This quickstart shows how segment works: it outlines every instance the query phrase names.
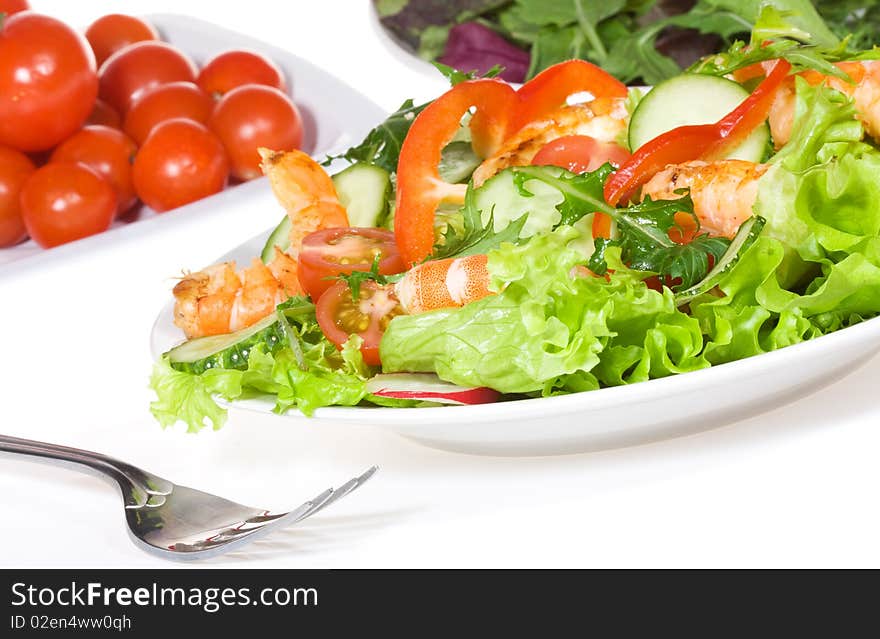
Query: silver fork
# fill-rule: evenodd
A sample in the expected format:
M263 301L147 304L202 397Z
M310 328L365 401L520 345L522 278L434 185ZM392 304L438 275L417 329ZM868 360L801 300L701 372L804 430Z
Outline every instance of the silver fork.
M236 549L274 530L300 522L345 496L366 482L379 469L375 466L335 489L330 488L289 512L275 513L262 509L247 507L211 494L173 483L122 461L98 453L52 444L0 435L0 451L17 453L77 464L90 468L115 480L121 488L129 532L135 544L145 550L169 559L190 559L205 558Z

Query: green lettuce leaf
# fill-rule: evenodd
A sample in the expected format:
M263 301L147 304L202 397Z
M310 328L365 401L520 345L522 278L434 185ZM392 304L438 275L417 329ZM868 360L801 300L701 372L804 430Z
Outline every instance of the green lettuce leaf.
M650 290L641 280L642 275L627 269L619 260L619 248L610 248L607 257L615 270L607 282L604 278L573 276L572 269L586 263L586 256L575 248L580 233L572 227L563 226L551 233L536 236L520 246L507 244L488 255L493 288L503 292L459 308L394 318L384 336L380 347L384 371L434 372L444 379L465 386L489 386L505 393L553 393L594 389L604 385L627 383L702 368L709 364L701 355L702 339L698 322L675 309L673 293Z

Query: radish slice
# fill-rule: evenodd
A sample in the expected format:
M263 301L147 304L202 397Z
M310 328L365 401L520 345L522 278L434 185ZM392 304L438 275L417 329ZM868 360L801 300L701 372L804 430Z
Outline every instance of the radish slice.
M442 380L433 373L393 373L391 374L379 374L367 381L366 388L369 393L378 396L399 399L407 399L455 405L469 405L496 402L502 394L488 387L462 387Z

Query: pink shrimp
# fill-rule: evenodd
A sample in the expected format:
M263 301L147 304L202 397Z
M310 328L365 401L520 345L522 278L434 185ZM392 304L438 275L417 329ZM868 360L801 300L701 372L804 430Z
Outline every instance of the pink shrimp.
M266 266L255 257L250 266L237 273L234 262L221 263L184 276L173 290L175 298L174 322L189 338L227 333L252 325L272 312L277 304L291 296L303 293L297 274L297 257L304 237L311 232L325 228L348 226L347 214L337 197L332 181L320 165L301 151L277 152L261 149L263 171L268 176L274 193L292 221L289 250L285 251L276 246L274 257Z
M487 267L487 255L479 254L458 258L451 258L425 262L414 267L395 285L395 293L405 313L414 314L445 308L456 308L493 294L489 289L490 278Z
M850 76L855 85L835 77L827 76L811 70L800 75L813 85L823 83L853 98L858 118L864 125L867 133L876 140L880 140L880 61L876 60L837 62L838 67ZM775 146L777 150L790 140L795 116L795 80L791 78L780 90L771 108L769 122Z
M653 199L673 199L681 196L674 191L688 187L694 205L694 210L701 224L702 229L710 234L733 237L741 224L751 215L758 191L758 180L767 170L767 165L738 160L723 160L712 162L694 161L666 167L645 184L642 190L642 198L649 196Z

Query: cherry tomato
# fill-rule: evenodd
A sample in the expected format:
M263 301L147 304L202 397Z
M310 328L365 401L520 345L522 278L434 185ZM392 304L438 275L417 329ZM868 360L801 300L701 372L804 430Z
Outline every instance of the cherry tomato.
M214 104L211 98L195 84L188 82L172 82L155 87L143 93L132 105L125 117L123 129L137 144L142 144L155 126L164 121L176 118L187 118L206 125L211 114Z
M162 212L184 205L222 190L228 178L229 164L221 142L204 125L187 119L173 119L156 126L137 154L133 167L133 177L136 192L142 201L157 212Z
M575 173L591 172L608 162L618 167L630 157L630 153L620 145L612 142L602 142L589 136L581 135L571 135L558 138L545 145L535 156L532 165L551 165L561 167Z
M0 143L28 152L49 149L71 135L80 127L91 112L97 92L97 82L93 55L84 38L59 20L27 11L13 15L4 21L0 35Z
M279 68L271 61L258 53L241 50L234 50L219 54L206 63L199 74L197 84L208 94L218 98L235 88L248 84L256 84L269 86L285 91L285 81Z
M36 169L35 165L25 154L10 148L0 146L0 248L12 246L19 243L28 236L22 219L19 196L23 183Z
M21 11L29 10L30 6L27 0L0 0L0 12L10 16Z
M178 81L195 82L196 68L192 61L176 48L166 43L155 41L143 41L128 46L114 54L104 62L99 71L100 89L99 94L102 99L124 116L135 100L146 91L161 84Z
M317 321L324 335L340 349L352 334L357 334L364 340L361 350L365 363L372 365L380 365L379 346L382 337L389 323L394 317L404 312L394 294L392 285L380 286L371 280L361 283L358 300L353 300L352 292L347 283L339 280L321 296L316 306Z
M84 128L57 147L50 158L50 162L67 162L78 163L86 166L105 179L116 191L118 202L118 214L123 214L135 205L137 198L133 186L131 165L137 149L135 143L120 130L94 124Z
M89 26L85 33L86 37L92 48L99 66L115 52L135 42L159 39L158 33L151 25L136 17L122 14L110 14L99 18Z
M257 85L246 85L230 91L218 102L209 121L209 127L220 138L230 158L232 174L238 179L248 180L261 176L260 159L257 149L261 147L279 150L298 149L302 142L302 121L298 109L285 94L275 88Z
M303 240L298 260L298 276L300 283L313 300L319 300L324 292L333 285L336 276L357 271L370 271L375 257L379 254L378 272L384 276L405 271L405 266L397 248L393 233L384 229L372 228L331 228L317 231L306 236Z
M91 115L86 120L86 125L101 125L122 130L122 121L120 116L115 110L102 100L96 99Z
M23 219L29 234L41 247L48 248L102 232L109 229L117 209L116 193L110 184L90 169L80 164L58 162L49 164L35 171L24 183L20 196Z

